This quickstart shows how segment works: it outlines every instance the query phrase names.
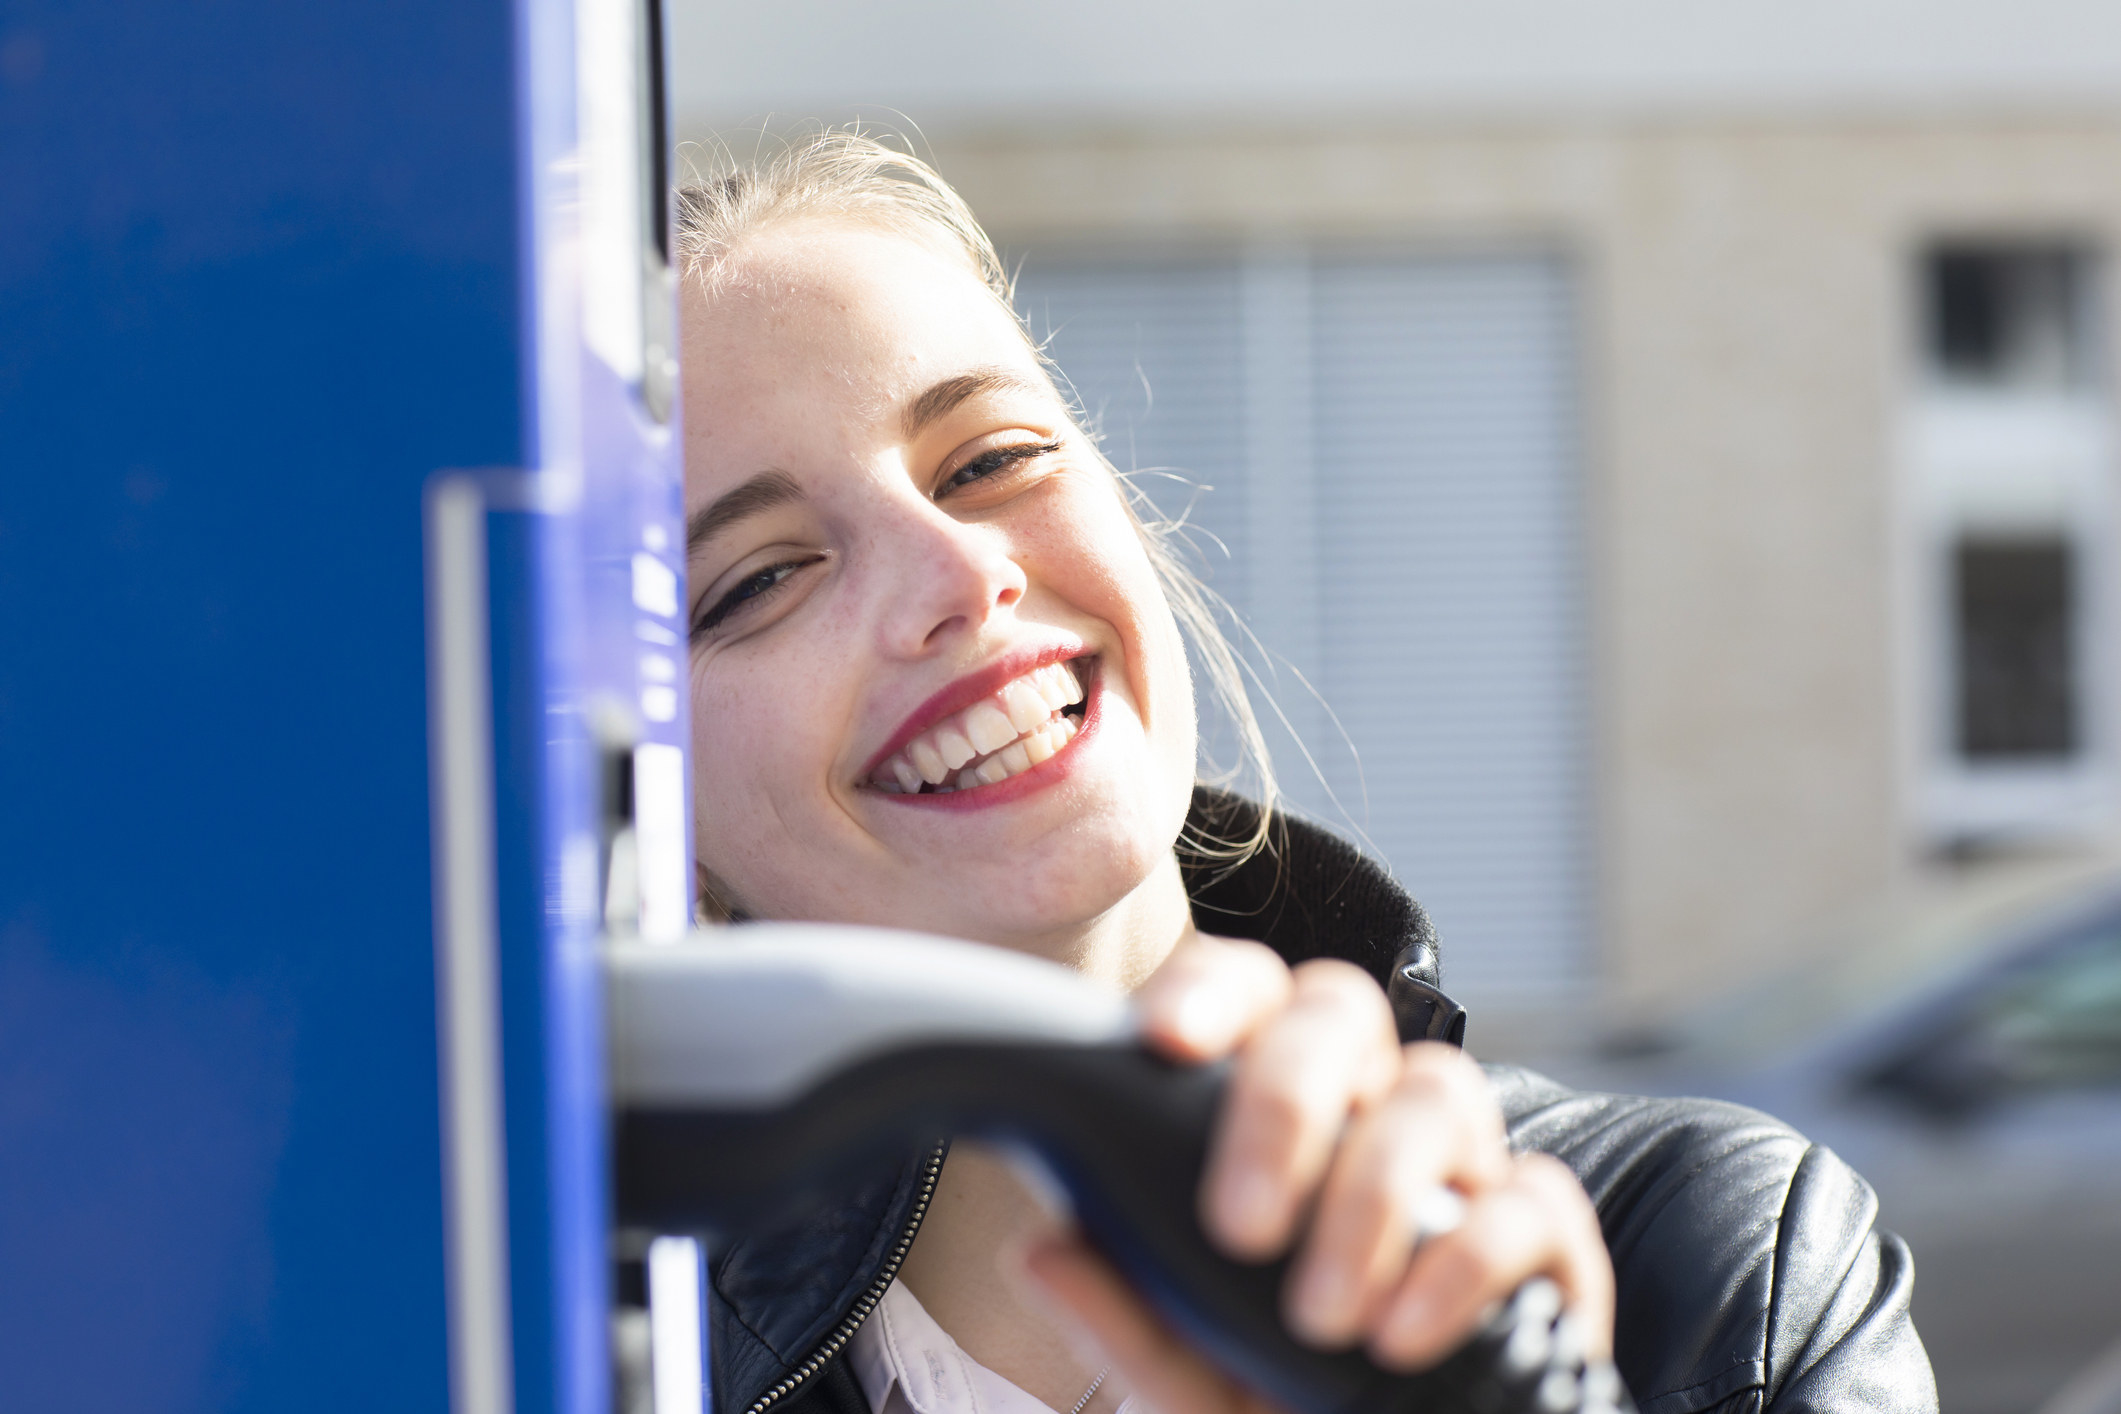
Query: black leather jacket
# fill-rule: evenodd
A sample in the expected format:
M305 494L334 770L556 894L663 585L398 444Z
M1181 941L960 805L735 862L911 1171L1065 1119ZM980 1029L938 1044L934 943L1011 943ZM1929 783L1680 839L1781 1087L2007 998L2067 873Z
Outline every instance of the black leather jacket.
M1768 1117L1730 1104L1577 1093L1522 1069L1488 1066L1516 1150L1550 1152L1574 1169L1597 1207L1617 1276L1616 1361L1643 1414L1827 1411L1915 1414L1938 1407L1930 1366L1908 1315L1913 1263L1903 1241L1875 1229L1876 1201L1867 1184L1836 1157ZM870 1414L843 1353L909 1249L943 1161L940 1150L911 1157L807 1225L734 1244L711 1261L710 1311L715 1407L725 1414ZM1389 876L1335 836L1296 821L1281 827L1276 849L1229 873L1189 865L1186 878L1199 925L1209 932L1263 939L1292 963L1324 955L1355 961L1383 980L1402 948L1433 936L1424 912ZM1248 819L1248 803L1204 791L1195 798L1194 826L1227 831Z

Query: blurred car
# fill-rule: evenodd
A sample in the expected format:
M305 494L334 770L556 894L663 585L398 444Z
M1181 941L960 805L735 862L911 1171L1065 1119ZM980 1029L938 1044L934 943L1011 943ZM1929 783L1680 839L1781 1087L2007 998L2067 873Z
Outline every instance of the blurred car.
M2041 1414L2121 1414L2121 1342L2117 1342L2096 1361L2078 1373L2066 1387L2042 1407Z
M2014 876L1988 887L1962 887L1945 903L1875 922L1810 960L1646 1035L1618 1038L1592 1072L1571 1078L1610 1089L1728 1098L1772 1113L1843 1156L1878 1189L1882 1224L1907 1238L1915 1255L1914 1317L1936 1367L1944 1414L2031 1414L2071 1391L2073 1404L2121 1335L2121 869L2109 864Z

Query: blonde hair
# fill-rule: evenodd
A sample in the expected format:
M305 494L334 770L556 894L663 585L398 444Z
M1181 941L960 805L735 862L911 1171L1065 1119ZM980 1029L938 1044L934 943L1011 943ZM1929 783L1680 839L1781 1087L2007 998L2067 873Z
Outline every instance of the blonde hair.
M674 202L675 256L680 278L713 290L731 257L749 236L778 223L819 217L852 219L916 239L937 240L962 256L1015 323L1070 405L1077 423L1095 438L1089 417L1015 307L1012 277L969 206L929 164L858 129L827 129L782 143L762 158L744 164L722 147L695 183L678 189ZM1222 624L1236 616L1189 564L1185 520L1164 518L1134 482L1099 452L1115 479L1166 598L1211 691L1236 730L1237 760L1207 772L1200 783L1222 788L1242 781L1261 806L1241 839L1198 830L1191 819L1179 842L1182 851L1211 866L1234 867L1269 845L1279 796L1271 760L1244 681L1243 669Z

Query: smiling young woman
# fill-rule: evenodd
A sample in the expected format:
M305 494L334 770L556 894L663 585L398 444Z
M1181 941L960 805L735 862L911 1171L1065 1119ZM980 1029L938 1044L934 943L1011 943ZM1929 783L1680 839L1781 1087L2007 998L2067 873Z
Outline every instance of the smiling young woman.
M1194 585L1134 506L1012 311L1001 263L961 200L925 165L851 133L827 133L679 195L697 864L707 905L730 916L853 922L929 931L1043 955L1137 994L1151 1040L1179 1059L1235 1059L1200 1203L1208 1234L1240 1258L1297 1253L1284 1305L1292 1331L1411 1370L1449 1353L1490 1305L1536 1273L1555 1278L1593 1355L1615 1348L1628 1383L1647 1408L1929 1408L1935 1396L1908 1314L1906 1249L1872 1229L1869 1191L1833 1159L1760 1116L1704 1104L1572 1095L1522 1072L1484 1071L1446 1045L1399 1046L1379 980L1400 944L1427 931L1418 907L1352 849L1275 811L1195 789L1196 713L1185 635L1222 688L1235 677ZM1178 1341L995 1160L965 1148L942 1162L918 1155L811 1224L719 1253L712 1283L718 1407L736 1414L804 1404L807 1414L1101 1413L1135 1397L1168 1414L1258 1407ZM1265 942L1216 937L1196 927L1196 914ZM1215 910L1232 882L1259 907Z
M1075 423L1009 311L944 247L845 221L812 217L769 224L718 264L710 298L689 298L686 328L688 503L701 861L719 894L753 915L892 924L1001 943L1073 961L1130 986L1150 972L1184 931L1185 899L1171 847L1189 807L1195 749L1191 688L1182 642L1118 483Z

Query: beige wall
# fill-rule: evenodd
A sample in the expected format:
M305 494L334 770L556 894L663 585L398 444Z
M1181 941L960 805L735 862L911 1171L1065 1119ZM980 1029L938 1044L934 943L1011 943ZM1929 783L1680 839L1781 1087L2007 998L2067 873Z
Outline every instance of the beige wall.
M2121 118L2072 120L1678 121L1482 128L1366 126L1363 136L1074 136L938 141L936 159L1001 237L1019 249L1070 238L1226 241L1259 232L1469 242L1556 241L1576 256L1585 298L1597 815L1602 973L1620 995L1656 1004L1719 986L1895 887L1917 864L1898 806L1893 442L1912 359L1910 252L1929 233L1997 228L2083 233L2112 248L2121 225Z

